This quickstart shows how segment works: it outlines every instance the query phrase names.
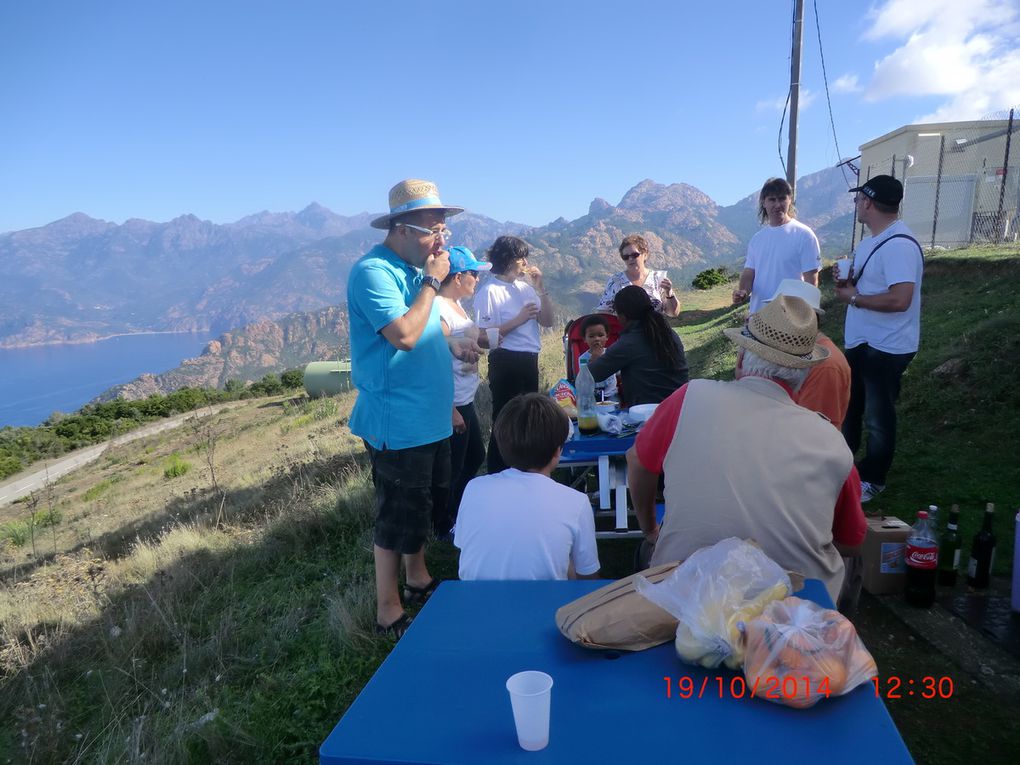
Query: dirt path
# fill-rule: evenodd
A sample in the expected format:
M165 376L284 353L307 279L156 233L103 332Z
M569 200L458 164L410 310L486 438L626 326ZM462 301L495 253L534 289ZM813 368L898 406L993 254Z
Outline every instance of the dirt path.
M155 434L178 427L189 419L201 416L206 416L242 404L242 402L231 402L211 407L207 407L163 420L138 428L104 443L71 452L57 459L44 461L42 468L37 465L0 483L0 506L4 506L34 491L41 490L49 483L97 459L111 446L119 446Z

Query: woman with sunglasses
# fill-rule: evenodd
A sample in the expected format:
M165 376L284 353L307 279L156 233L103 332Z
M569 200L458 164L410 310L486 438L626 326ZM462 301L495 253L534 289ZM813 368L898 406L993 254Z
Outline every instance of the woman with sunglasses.
M474 398L479 382L478 365L453 358L454 394L452 414L453 433L450 440L451 470L449 501L445 507L433 506L433 529L438 538L445 538L453 528L465 486L477 473L485 458L485 449L474 404ZM478 342L480 333L478 327L462 306L461 301L474 295L479 279L479 272L491 270L492 264L478 261L467 247L455 246L449 248L450 269L439 290L438 303L443 333L449 337L467 337Z
M620 256L625 264L625 269L611 277L595 309L595 313L614 313L613 300L620 290L630 285L642 287L648 295L655 310L666 316L675 317L679 315L680 305L678 296L674 293L672 284L665 271L647 269L646 262L649 251L648 243L642 236L634 234L624 238L619 247Z
M492 419L493 423L505 404L519 394L537 392L539 383L538 354L541 348L539 325L550 328L554 322L553 305L543 285L542 272L537 268L528 264L529 246L522 239L512 236L499 236L487 253L494 277L479 288L474 304L482 328L499 328L499 348L489 350L489 384L492 396ZM490 437L487 461L487 473L501 472L506 467L494 438Z

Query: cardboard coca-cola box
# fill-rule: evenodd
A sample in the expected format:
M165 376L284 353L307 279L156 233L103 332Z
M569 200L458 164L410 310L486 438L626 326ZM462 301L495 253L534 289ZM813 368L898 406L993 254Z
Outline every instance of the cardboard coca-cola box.
M895 517L867 517L867 530L862 553L863 562L862 587L871 594L888 594L902 591L905 585L905 569L904 553L911 526L907 523Z

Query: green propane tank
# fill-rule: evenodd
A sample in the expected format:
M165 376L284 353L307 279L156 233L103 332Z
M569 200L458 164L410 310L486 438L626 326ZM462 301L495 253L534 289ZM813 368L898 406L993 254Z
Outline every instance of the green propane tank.
M332 395L351 390L352 386L351 377L351 360L313 361L305 367L303 382L305 390L310 398L315 398Z

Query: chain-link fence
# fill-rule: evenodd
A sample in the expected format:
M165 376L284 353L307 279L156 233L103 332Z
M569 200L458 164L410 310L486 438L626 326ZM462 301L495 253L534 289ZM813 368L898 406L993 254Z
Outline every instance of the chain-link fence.
M862 147L860 182L879 174L893 175L904 183L904 197L901 207L902 218L925 247L959 247L971 244L1013 242L1020 240L1020 215L1017 208L1020 195L1020 117L1010 110L1008 119L911 126ZM855 240L868 234L858 225Z

